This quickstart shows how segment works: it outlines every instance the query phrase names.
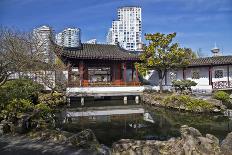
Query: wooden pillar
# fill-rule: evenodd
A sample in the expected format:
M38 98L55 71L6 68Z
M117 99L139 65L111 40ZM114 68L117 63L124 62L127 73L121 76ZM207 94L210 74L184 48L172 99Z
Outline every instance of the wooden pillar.
M68 80L67 85L69 86L71 83L71 73L72 69L70 64L68 64Z
M126 84L126 76L127 68L126 63L124 63L124 81Z
M131 66L132 73L131 78L133 82L134 80L134 67L133 62Z
M79 62L79 66L80 80L80 86L83 86L83 76L84 70L83 72L84 66L83 61L81 61Z
M110 70L111 78L112 83L115 79L114 76L114 66L115 65L111 64Z
M83 66L83 80L88 80L88 68L86 64Z
M183 69L183 80L187 79L186 78L185 73L185 69Z
M227 65L227 78L228 82L228 86L229 88L232 84L230 84L230 72L229 65Z
M209 73L209 85L212 85L212 69L211 65L208 69Z
M117 64L117 80L121 80L121 64L119 64L121 63Z

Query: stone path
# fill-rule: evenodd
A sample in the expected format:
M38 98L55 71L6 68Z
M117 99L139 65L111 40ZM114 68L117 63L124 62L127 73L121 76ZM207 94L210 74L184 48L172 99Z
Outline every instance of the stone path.
M77 150L76 148L62 144L59 144L46 141L45 142L40 140L32 139L30 139L24 136L14 136L4 135L0 137L0 155L93 155L98 154L95 152L81 149Z

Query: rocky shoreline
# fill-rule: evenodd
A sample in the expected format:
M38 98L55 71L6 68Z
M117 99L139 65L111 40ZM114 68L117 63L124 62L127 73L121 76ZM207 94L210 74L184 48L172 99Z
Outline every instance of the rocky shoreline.
M113 144L112 150L112 154L115 155L133 155L137 154L146 155L231 155L232 149L232 133L229 133L225 139L223 140L221 144L219 144L219 140L215 136L210 134L206 134L206 136L203 136L197 129L184 125L180 127L181 137L177 138L172 138L166 141L148 140L141 140L123 139Z
M141 100L142 100L144 104L146 104L150 106L154 106L166 108L171 109L184 111L188 112L201 113L222 113L226 110L226 106L223 105L219 100L213 99L204 99L206 100L195 98L197 97L188 97L191 98L194 100L205 101L212 105L213 106L209 109L205 109L197 105L193 105L196 106L190 109L185 103L181 104L181 102L175 103L176 102L164 103L163 102L167 97L174 96L182 96L179 94L174 94L176 95L170 94L163 96L156 93L154 93L144 92L142 96L141 94Z
M112 148L109 148L104 145L100 144L97 139L92 130L88 129L82 131L76 134L68 133L70 132L61 131L49 130L33 132L27 133L29 134L19 135L5 134L0 137L0 154L9 155L13 154L24 155L36 154L51 155L65 155L65 154L82 155L133 155L137 154L142 155L206 155L231 155L232 147L232 132L228 134L226 138L220 143L218 138L213 135L209 134L203 135L196 129L183 124L180 129L181 136L177 138L172 138L166 141L152 140L144 140L122 139L112 144Z

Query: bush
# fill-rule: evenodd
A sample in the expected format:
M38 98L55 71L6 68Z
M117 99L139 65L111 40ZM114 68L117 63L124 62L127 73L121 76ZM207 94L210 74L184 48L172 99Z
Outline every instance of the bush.
M35 102L37 96L40 91L42 91L43 87L43 86L29 79L17 79L15 80L7 81L4 85L0 87L0 103L2 103L0 106L0 110L2 109L15 99L20 100L18 99L23 99L28 100L32 102Z
M31 102L30 100L22 99L15 99L11 101L10 101L8 105L6 106L4 110L1 111L1 112L5 118L9 119L10 120L19 118L19 117L25 113L32 112L33 112L34 106Z
M209 111L214 107L213 104L210 103L206 101L201 99L197 99L193 98L188 95L173 95L166 97L163 102L166 105L164 106L175 108L181 108L181 107L187 110L196 111L196 112Z
M37 104L35 107L35 110L36 108L39 112L39 117L45 118L50 117L48 116L52 113L52 109L47 105L43 103L39 103L41 104Z
M188 101L186 105L188 109L193 111L193 110L197 111L195 110L202 111L200 110L209 111L213 108L213 105L210 103L204 100L200 99L192 99L189 103Z
M230 97L231 96L227 93L223 91L218 91L213 94L213 98L218 99L216 100L220 100L225 103L229 103Z
M52 108L62 106L66 103L65 102L64 94L60 93L55 93L51 94L40 94L39 97L39 103L42 103L47 105Z
M182 92L184 90L191 90L191 86L195 86L198 84L196 82L189 80L173 80L172 83L176 90L180 90Z

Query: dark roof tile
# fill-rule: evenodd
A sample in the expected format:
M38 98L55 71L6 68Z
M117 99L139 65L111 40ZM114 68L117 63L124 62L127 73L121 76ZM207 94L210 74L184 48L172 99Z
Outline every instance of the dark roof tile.
M70 58L83 59L95 59L114 60L130 60L139 61L139 59L138 55L130 53L129 51L123 49L116 45L98 44L89 44L83 43L81 47L73 48L75 47L61 47L58 49L62 50L61 53L62 56ZM56 46L58 46L57 44Z
M231 66L232 62L232 56L214 56L216 57L211 57L201 58L193 59L190 61L190 65L188 66L202 66L217 65L226 65L230 64Z

